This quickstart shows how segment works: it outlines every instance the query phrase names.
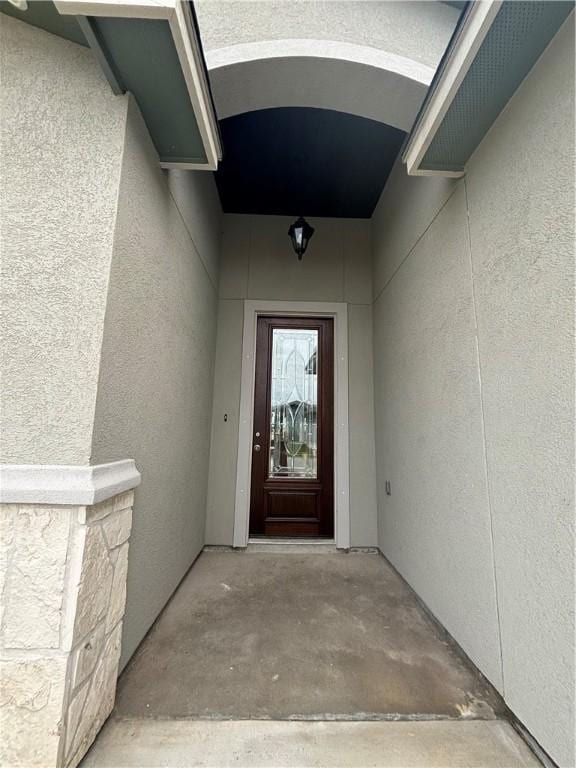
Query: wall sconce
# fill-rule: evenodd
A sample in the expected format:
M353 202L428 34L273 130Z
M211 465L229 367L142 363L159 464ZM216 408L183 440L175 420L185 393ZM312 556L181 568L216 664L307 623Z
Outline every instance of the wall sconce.
M288 234L291 240L293 248L297 255L299 260L302 260L302 257L314 232L314 228L307 223L303 217L300 217L289 227Z

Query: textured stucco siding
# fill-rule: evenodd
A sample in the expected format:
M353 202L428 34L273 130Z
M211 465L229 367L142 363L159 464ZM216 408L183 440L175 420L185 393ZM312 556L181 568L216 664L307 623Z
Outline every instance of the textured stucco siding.
M372 219L372 236L376 257L373 264L373 283L374 299L376 300L402 263L410 253L455 189L456 184L455 180L424 177L417 180L407 175L405 168L401 162L395 163Z
M114 96L90 50L0 14L0 60L2 87L1 167L2 251L2 329L1 352L4 395L1 410L1 461L9 463L86 464L89 460L103 326L128 99Z
M135 495L134 518L128 577L128 591L121 663L129 658L204 544L204 537L211 414L217 297L211 274L216 276L220 231L217 199L212 175L191 172L188 179L175 182L186 186L188 197L181 196L180 211L169 190L175 185L159 167L155 151L136 105L131 100L119 194L118 215L106 313L92 452L93 464L129 457L134 458L143 478ZM202 210L212 214L199 216L191 200ZM191 207L188 213L183 207L187 202Z
M216 346L213 411L209 473L209 488L207 506L206 539L207 544L232 545L234 528L235 482L238 453L238 437L240 418L240 390L244 309L243 300L220 299L218 310L218 330Z
M494 525L495 559L500 610L505 693L508 704L561 766L574 766L575 683L574 574L574 170L574 19L572 15L472 158L466 180L468 196L486 432L487 457Z
M375 430L373 380L372 329L372 306L364 304L348 304L349 403L349 456L350 478L350 538L352 546L377 546L378 539L376 511Z
M379 539L382 550L466 650L478 667L502 690L498 644L498 633L482 429L464 187L461 183L376 301L374 309L375 349L376 436L378 461ZM391 481L391 496L385 494L384 481Z
M442 2L368 2L360 1L296 2L289 0L259 2L202 0L196 6L216 108L221 119L247 112L288 106L335 110L382 122L406 131L410 129L459 16L458 10Z
M221 245L222 211L212 173L173 170L165 174L170 192L187 229L197 255L202 262L214 286L218 289Z
M350 490L351 540L353 545L376 545L375 459L372 387L371 302L372 293L370 224L368 220L326 219L310 219L316 231L303 260L298 262L286 232L293 219L287 217L226 214L224 223L213 416L207 522L207 544L232 545L239 421L242 331L245 299L288 301L348 302L350 445Z
M464 181L408 178L400 167L391 176L373 219L375 292L374 333L376 431L380 546L497 688L518 717L560 766L574 766L574 506L573 502L574 394L574 186L574 18L562 28L493 126L470 161ZM384 480L392 482L392 496L384 495Z
M444 51L458 16L458 9L440 3L418 2L374 2L353 1L295 2L291 0L277 0L262 2L199 0L196 4L203 44L207 51L250 42L295 39L332 40L377 48L435 67Z

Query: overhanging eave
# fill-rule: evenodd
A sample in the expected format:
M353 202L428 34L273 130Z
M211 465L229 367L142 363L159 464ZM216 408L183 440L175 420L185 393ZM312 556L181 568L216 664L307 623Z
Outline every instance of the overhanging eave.
M215 170L222 155L218 124L214 109L192 4L181 0L139 0L135 2L114 2L110 0L56 0L55 5L60 15L77 17L115 92L130 91L136 99L157 150L162 167L201 170Z
M464 175L467 162L493 123L565 20L574 8L574 3L562 0L520 1L484 0L468 3L457 26L405 145L403 160L410 175L456 177Z

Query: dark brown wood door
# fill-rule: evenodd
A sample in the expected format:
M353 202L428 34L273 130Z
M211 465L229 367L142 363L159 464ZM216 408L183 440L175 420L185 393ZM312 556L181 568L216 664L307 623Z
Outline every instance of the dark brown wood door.
M333 319L258 317L256 361L251 484L250 536L307 537L332 537L334 530L334 501L333 497L334 455L333 421L334 395Z

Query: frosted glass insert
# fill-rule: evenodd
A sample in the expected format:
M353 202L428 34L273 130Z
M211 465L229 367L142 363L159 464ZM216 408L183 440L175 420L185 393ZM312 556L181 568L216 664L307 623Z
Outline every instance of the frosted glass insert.
M317 415L318 387L317 374L318 330L274 328L273 333L271 377L271 418L269 457L269 476L287 478L317 478Z

